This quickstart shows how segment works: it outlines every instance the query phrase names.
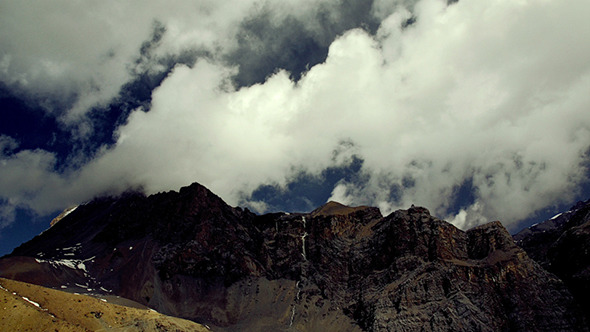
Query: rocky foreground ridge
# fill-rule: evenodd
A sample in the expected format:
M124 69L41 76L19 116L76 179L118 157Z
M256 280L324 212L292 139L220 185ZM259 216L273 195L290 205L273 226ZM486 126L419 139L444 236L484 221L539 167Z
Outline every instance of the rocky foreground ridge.
M419 207L396 211L385 217L374 207L349 207L331 202L309 213L301 214L278 213L257 215L241 208L232 208L201 185L194 184L179 191L147 196L132 192L118 198L97 199L72 211L49 229L0 260L0 276L51 287L118 295L146 305L162 313L192 320L219 331L495 331L587 331L588 327L582 311L563 281L543 268L521 249L498 221L465 232L430 215L427 209Z

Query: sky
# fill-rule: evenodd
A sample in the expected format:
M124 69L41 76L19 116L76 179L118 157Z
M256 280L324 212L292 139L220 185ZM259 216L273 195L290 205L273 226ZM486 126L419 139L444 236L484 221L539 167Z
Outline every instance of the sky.
M590 197L590 42L590 2L547 0L282 0L92 1L7 1L0 2L0 244L0 256L43 230L58 212L102 196L138 189L148 194L177 189L197 181L234 206L246 207L257 213L276 211L306 212L332 199L344 204L378 206L384 215L413 204L427 207L432 214L464 230L497 219L513 232Z

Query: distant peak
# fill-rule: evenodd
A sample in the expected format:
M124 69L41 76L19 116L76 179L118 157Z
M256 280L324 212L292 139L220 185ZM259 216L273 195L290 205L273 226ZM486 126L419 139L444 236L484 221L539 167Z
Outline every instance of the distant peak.
M361 206L355 207L347 206L334 201L330 201L325 204L312 211L311 214L313 216L320 216L343 215L347 215L358 211L366 209L370 207L365 206Z
M197 193L205 193L210 192L206 187L196 182L195 182L187 186L181 187L179 191L180 194Z
M488 230L499 230L503 232L508 233L508 232L504 226L500 221L493 221L473 227L467 231Z
M430 215L430 213L428 209L424 207L416 206L413 203L409 209L408 208L408 213L413 214L423 214Z
M227 204L222 199L211 191L206 187L200 184L195 182L188 186L183 187L179 189L179 194L184 197L195 198L205 201L209 201L223 202L223 204Z

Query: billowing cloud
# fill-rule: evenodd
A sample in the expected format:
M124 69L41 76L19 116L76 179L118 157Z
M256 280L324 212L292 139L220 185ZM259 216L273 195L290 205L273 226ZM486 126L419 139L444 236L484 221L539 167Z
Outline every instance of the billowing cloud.
M460 1L448 7L444 1L424 0L411 7L376 1L369 12L381 24L374 30L350 29L331 43L325 61L314 65L296 81L283 69L256 85L237 87L231 82L246 70L222 57L201 58L193 65L177 65L153 93L149 113L138 108L117 131L117 144L103 150L82 168L57 174L51 170L52 156L42 151L28 151L29 155L4 151L3 168L14 171L25 165L47 178L3 187L0 196L45 212L62 201L85 200L100 192L119 192L130 186L141 186L149 192L173 189L197 180L233 204L250 204L254 207L265 207L264 202L252 201L249 195L261 185L285 186L299 173L319 174L328 167L348 166L356 158L364 160L356 177L344 178L334 185L332 198L351 204L378 205L384 213L416 203L464 228L495 218L512 225L546 206L570 199L588 175L584 165L590 145L590 46L585 40L590 24L584 14L590 11L590 4L584 1ZM159 50L180 50L186 39L214 44L221 37L192 31L188 20L162 20L171 39L163 38ZM459 210L455 209L460 188L467 185L473 198ZM317 7L306 3L296 17L303 22ZM226 35L241 36L237 19ZM237 37L223 43L240 49ZM413 16L415 23L404 24ZM221 7L219 13L233 10Z
M41 1L24 3L17 1L8 1L0 5L0 82L27 98L33 99L42 104L50 111L57 114L65 123L75 124L93 107L105 105L118 94L121 88L136 73L162 70L158 59L190 50L203 50L213 54L231 49L236 41L233 37L241 20L251 12L255 1L224 2L214 1L179 1L172 5L155 1L103 1L92 4L67 1ZM157 49L146 43L154 32L166 35L158 37ZM165 28L159 31L158 26Z
M370 17L370 2L362 1L287 1L265 0L223 1L201 0L176 1L173 5L156 1L103 1L91 4L59 0L51 2L39 1L31 2L8 1L0 4L0 82L18 92L22 97L33 99L69 124L78 122L92 107L103 106L117 96L122 86L131 80L134 74L161 71L163 59L189 51L200 51L214 58L224 58L228 61L248 65L240 73L248 83L254 71L262 72L272 64L261 65L266 61L277 61L278 45L294 45L298 38L311 40L326 47L340 31L362 23L363 17ZM155 34L160 34L156 45L149 45ZM294 57L282 55L283 65Z

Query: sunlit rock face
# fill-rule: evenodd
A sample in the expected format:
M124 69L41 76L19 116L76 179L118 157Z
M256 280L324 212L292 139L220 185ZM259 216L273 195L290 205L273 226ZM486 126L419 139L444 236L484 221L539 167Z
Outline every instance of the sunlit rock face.
M194 184L181 190L148 196L132 192L118 198L102 198L78 207L45 232L0 260L0 275L47 286L118 295L151 307L163 313L188 319L226 331L266 331L270 330L329 331L585 331L588 327L578 304L562 281L544 269L518 247L500 222L492 222L465 232L432 216L426 208L412 206L383 217L375 207L350 207L330 202L309 213L277 213L262 215L229 206L204 187Z

